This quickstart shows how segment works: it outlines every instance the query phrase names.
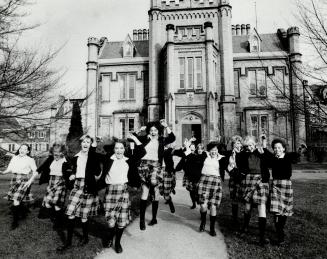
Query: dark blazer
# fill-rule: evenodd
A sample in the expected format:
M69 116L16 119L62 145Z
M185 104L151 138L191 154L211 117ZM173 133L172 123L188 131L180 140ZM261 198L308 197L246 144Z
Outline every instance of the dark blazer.
M37 170L37 171L40 175L39 183L40 185L46 183L48 183L50 179L50 168L51 164L54 160L54 158L51 154L45 161ZM66 160L67 161L62 164L62 169L63 177L66 183L66 187L69 187L69 176L71 175L72 171L72 165L70 161L66 156L65 158Z
M123 155L129 159L125 161L129 165L128 176L128 185L132 186L133 187L139 187L141 182L139 176L137 167L139 166L141 158L146 154L146 150L145 150L143 145L135 145L135 149L133 150L129 149L128 147ZM103 172L100 178L97 183L97 189L100 190L106 187L108 185L105 181L105 179L110 170L112 165L114 161L111 157L113 154L113 152L109 152L105 155L102 155Z
M164 155L164 146L169 144L175 141L176 138L172 131L167 137L159 136L158 140L159 144L158 149L158 160L161 165ZM149 139L147 135L143 136L139 136L138 134L137 138L141 141L144 146L145 147L150 141L150 137Z
M91 147L88 154L88 157L86 165L85 174L85 181L84 192L91 194L96 195L98 190L97 189L96 179L95 177L100 175L101 173L101 165L100 167L101 159L101 155L95 152L95 148ZM75 155L72 159L72 168L73 166L72 174L76 175L77 165L77 161L78 157Z

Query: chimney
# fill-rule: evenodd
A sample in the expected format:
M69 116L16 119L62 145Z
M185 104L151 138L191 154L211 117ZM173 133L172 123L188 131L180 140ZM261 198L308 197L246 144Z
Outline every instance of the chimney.
M206 41L213 41L213 26L211 22L206 22L204 23L205 37Z
M237 24L236 27L236 34L237 36L241 35L241 28L240 24Z
M174 32L175 28L173 24L168 24L166 25L167 37L167 42L174 42Z
M232 25L232 35L235 36L236 34L236 30L235 25Z
M133 41L137 41L138 40L137 31L138 30L133 30Z
M148 40L148 38L147 29L143 29L143 40Z
M250 24L246 24L246 35L250 35L251 27L251 25Z
M241 26L241 35L246 35L246 26L247 25L243 24Z
M138 39L139 41L143 40L143 33L142 29L139 29L138 32Z

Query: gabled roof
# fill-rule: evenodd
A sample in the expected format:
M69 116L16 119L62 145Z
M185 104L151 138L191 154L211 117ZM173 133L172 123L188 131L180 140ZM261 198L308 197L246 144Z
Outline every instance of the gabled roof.
M261 52L269 52L282 51L286 51L286 50L279 38L277 34L278 33L273 33L269 34L261 34L259 35L261 40ZM243 35L237 36L239 35L233 35L233 53L249 53L248 44L249 35Z
M108 42L106 43L102 52L99 58L100 59L107 59L122 58L123 56L123 47L124 41L120 41L118 42ZM135 47L135 53L134 57L149 57L149 42L150 41L147 40L143 41L133 41L133 43Z
M12 130L21 128L21 126L17 120L18 119L12 118L0 118L0 131L8 129L8 130Z

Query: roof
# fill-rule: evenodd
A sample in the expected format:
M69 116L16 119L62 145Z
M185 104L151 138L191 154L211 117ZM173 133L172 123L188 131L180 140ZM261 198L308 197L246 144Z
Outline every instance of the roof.
M18 119L12 118L0 118L0 131L4 130L5 129L17 129L21 128L21 126L17 120Z
M100 59L107 59L122 58L123 56L123 47L124 41L121 41L117 42L106 42L106 43L99 58ZM136 54L135 52L134 57L148 57L149 55L149 41L147 40L145 41L133 41L134 46L135 44L135 48Z
M277 34L278 33L273 33L269 34L259 34L260 37L262 41L261 42L261 52L268 52L285 51L286 49L282 45L282 43L279 38ZM233 53L247 53L249 52L248 47L248 41L249 35L233 35Z

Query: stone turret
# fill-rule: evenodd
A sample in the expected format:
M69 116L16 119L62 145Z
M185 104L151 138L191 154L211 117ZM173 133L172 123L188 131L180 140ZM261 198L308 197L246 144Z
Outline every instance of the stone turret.
M299 42L300 33L298 27L291 27L287 30L287 34L289 53L291 88L293 94L294 106L290 108L293 110L293 132L293 139L294 137L293 150L296 151L301 144L306 142L305 118L304 113L304 105L303 86L302 81L303 73L301 70L301 65L302 63Z
M234 83L233 72L233 57L231 24L232 14L232 8L229 3L229 0L221 0L218 9L218 25L219 35L220 63L221 73L220 71L221 79L221 89L220 106L221 118L225 118L224 119L221 126L222 134L226 139L234 135L235 129L236 110L235 109ZM237 24L237 28L241 27Z
M98 54L99 48L99 39L92 37L90 37L87 44L88 48L88 52L87 71L87 80L86 103L86 108L85 125L87 133L93 136L97 136L97 120L96 97L97 75Z

